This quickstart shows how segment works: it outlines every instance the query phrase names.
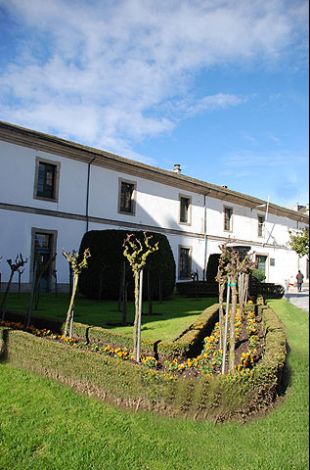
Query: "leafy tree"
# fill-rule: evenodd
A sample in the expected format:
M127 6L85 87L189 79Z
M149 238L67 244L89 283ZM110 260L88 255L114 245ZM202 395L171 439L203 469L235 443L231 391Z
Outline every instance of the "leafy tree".
M252 278L256 280L258 282L263 282L266 278L266 276L263 270L256 268L255 270L254 268L251 274Z
M308 228L304 228L298 232L289 231L290 237L289 246L301 257L307 255L308 257L309 253L309 230Z

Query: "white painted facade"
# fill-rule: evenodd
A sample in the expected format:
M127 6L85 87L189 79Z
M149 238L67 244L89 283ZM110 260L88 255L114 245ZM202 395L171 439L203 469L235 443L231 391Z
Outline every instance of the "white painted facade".
M2 282L7 282L10 271L5 260L21 253L30 259L33 252L33 234L34 230L51 231L55 237L57 280L59 284L68 284L69 278L67 262L61 254L63 250L78 249L85 230L112 229L118 228L127 230L142 229L162 232L168 237L176 262L178 279L179 267L179 247L190 248L192 263L192 271L198 271L199 279L203 278L208 258L211 254L219 252L219 245L230 237L238 245L249 245L257 255L266 256L266 271L267 281L283 284L300 268L304 274L308 272L305 259L301 259L288 247L289 229L298 229L308 224L308 217L286 209L271 205L263 237L258 236L258 215L265 215L265 208L258 208L254 198L236 193L211 185L211 191L195 180L132 162L132 166L115 158L117 169L113 167L113 155L105 165L104 156L97 156L98 161L91 162L92 158L89 149L77 148L75 157L73 142L70 156L63 141L53 137L57 150L48 141L47 136L4 123L0 136L0 247ZM59 188L57 201L41 200L35 196L37 159L59 165ZM135 210L133 215L119 212L119 192L120 180L135 183ZM191 198L189 223L180 223L180 196ZM232 208L232 231L224 231L224 207ZM31 263L27 263L21 281L27 285L30 280ZM86 207L87 203L88 173L89 175L88 213Z

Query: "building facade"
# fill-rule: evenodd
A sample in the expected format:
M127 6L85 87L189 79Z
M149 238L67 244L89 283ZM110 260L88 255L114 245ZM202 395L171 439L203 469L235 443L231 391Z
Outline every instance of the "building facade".
M211 254L219 253L219 245L230 239L234 244L248 246L255 254L259 267L265 271L267 281L283 284L300 269L308 278L308 264L306 259L300 259L289 247L289 230L297 230L308 225L309 219L307 214L278 206L265 201L183 175L178 165L171 171L166 171L95 149L0 121L0 248L2 283L8 282L9 268L6 261L20 253L29 260L22 275L22 288L28 288L32 276L34 253L38 252L47 259L52 255L57 254L48 282L56 282L52 275L56 271L58 285L65 287L69 282L69 269L62 252L78 248L83 235L88 230L114 229L155 231L165 234L169 240L176 262L178 280L190 279L191 272L197 272L199 279L205 279L208 260Z

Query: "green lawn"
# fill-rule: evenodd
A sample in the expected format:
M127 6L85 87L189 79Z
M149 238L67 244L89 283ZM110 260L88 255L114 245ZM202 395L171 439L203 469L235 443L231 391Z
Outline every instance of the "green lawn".
M289 360L291 379L284 397L274 410L266 416L244 425L233 423L217 425L207 422L197 422L180 419L168 419L145 412L125 412L84 396L80 396L66 387L24 371L11 368L9 364L0 366L0 424L0 469L63 469L150 470L306 470L308 466L308 350L308 315L283 300L270 302L286 325L290 347Z
M171 340L177 337L187 328L192 324L198 314L218 300L214 298L205 298L189 299L178 296L174 296L171 300L163 301L162 303L154 302L153 307L154 315L150 316L145 314L142 318L142 338L153 340ZM113 331L131 336L133 327L111 326L112 323L121 323L121 314L118 310L118 303L114 301L107 301L97 302L80 297L76 299L75 320L78 322L108 328L113 328ZM67 294L58 294L58 297L53 294L42 294L40 298L39 309L33 312L33 315L41 318L51 318L64 321L69 299ZM25 294L16 294L12 293L9 297L7 309L22 312L27 310L27 304L29 300L29 295ZM128 321L133 321L133 314L134 310L133 303L129 301L128 306ZM144 312L148 311L146 303L143 307Z

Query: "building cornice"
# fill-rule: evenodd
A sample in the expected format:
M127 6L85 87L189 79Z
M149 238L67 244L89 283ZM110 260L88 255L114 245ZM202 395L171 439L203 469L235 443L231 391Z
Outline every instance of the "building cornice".
M165 170L122 157L112 153L79 144L54 136L25 128L5 122L0 121L0 139L10 143L31 148L37 151L42 151L84 162L103 167L109 169L143 178L166 185L175 187L181 190L196 193L202 195L255 209L259 206L266 205L266 201L219 186L180 174ZM285 217L302 223L309 224L309 217L305 214L270 203L269 208L269 212L275 215Z

